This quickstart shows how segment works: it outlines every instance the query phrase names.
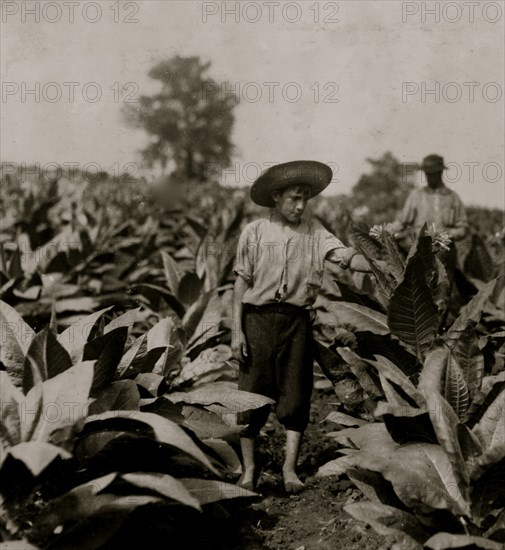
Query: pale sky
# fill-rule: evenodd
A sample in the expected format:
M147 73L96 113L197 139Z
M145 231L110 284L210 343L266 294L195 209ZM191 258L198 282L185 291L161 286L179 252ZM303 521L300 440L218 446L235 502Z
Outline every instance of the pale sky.
M231 12L237 2L170 1L100 2L101 16L94 2L12 2L2 1L1 66L2 86L0 160L21 163L95 163L105 170L139 161L138 150L146 144L146 135L125 126L120 111L124 97L117 97L117 88L132 82L127 90L132 98L157 90L146 74L157 61L176 55L199 56L212 63L209 74L218 82L231 82L240 97L233 137L237 150L233 163L237 172L224 175L225 183L251 184L259 169L274 163L298 159L312 159L327 162L339 170L326 193L348 192L368 166L366 159L391 151L401 162L416 162L429 153L440 153L452 167L445 175L449 186L458 192L465 203L504 208L504 70L505 2L419 2L350 0L334 2L241 2L237 15ZM28 89L37 89L36 94L22 95ZM438 96L424 92L438 88ZM423 14L423 6L436 12ZM92 103L98 91L102 97ZM71 81L75 97L71 99Z

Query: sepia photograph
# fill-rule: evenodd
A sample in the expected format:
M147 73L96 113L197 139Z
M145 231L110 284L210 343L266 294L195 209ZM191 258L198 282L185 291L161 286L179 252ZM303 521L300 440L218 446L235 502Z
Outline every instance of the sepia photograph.
M505 0L273 0L0 0L0 550L504 550L505 534Z

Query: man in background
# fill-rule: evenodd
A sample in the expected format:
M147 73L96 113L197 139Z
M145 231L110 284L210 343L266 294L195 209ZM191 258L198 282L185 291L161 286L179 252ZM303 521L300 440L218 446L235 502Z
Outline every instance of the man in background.
M443 157L432 154L425 157L420 167L424 172L427 182L426 186L414 189L409 195L403 208L397 219L390 227L393 231L410 243L414 241L416 236L425 223L426 223L431 234L446 234L452 241L447 250L442 251L439 256L447 272L448 279L451 287L457 263L457 253L454 242L464 239L468 230L468 224L465 209L457 193L445 186L443 179L443 172L446 168Z

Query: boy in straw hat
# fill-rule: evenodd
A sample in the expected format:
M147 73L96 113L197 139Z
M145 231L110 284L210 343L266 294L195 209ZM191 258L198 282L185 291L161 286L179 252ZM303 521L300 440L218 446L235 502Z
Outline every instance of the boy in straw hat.
M332 171L327 165L313 161L296 161L270 167L256 180L251 189L251 198L257 205L273 208L268 216L249 223L244 229L239 240L234 271L237 276L234 288L232 350L233 356L241 362L239 377L239 389L264 395L276 401L275 412L279 421L286 429L286 453L283 468L284 485L287 492L296 493L304 487L295 470L303 433L308 423L313 381L310 308L314 302L322 281L325 260L335 262L341 267L366 272L370 271L367 261L353 249L346 246L317 222L302 218L309 199L317 195L332 181ZM241 447L243 459L243 474L238 483L245 488L254 489L256 476L254 452L255 438L268 419L269 406L239 414L239 423L248 425L241 435Z

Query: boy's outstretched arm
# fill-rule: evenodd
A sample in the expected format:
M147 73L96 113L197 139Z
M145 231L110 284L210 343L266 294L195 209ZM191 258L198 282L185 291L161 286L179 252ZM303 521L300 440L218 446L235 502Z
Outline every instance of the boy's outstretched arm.
M349 264L349 268L355 271L362 272L371 272L370 265L364 256L360 254L355 254L357 255L353 256ZM378 262L380 266L380 262Z
M342 250L336 249L331 251L327 254L326 259L331 262L339 264L343 267L348 267L354 271L367 273L372 272L370 265L364 256L355 252L352 256L349 261L343 261ZM376 263L381 267L385 267L386 262L385 262L376 259Z
M242 316L243 308L242 299L245 292L250 286L248 282L242 277L238 275L234 284L233 300L231 345L232 355L237 360L242 362L247 355L247 346L242 324Z

